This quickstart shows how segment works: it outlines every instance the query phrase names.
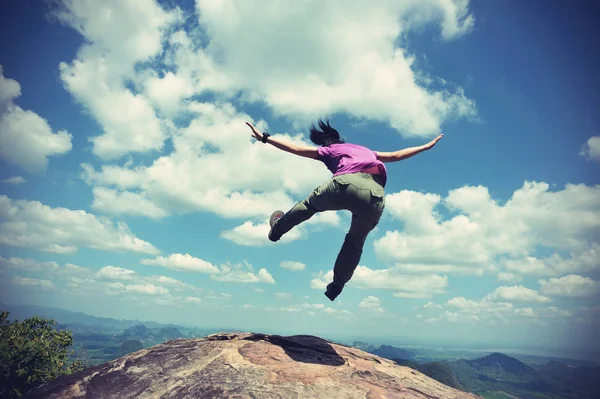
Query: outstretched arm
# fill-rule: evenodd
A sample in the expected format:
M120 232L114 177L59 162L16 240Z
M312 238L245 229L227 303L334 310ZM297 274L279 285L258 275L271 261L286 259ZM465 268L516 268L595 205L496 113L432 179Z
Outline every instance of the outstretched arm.
M443 136L443 134L441 134L427 144L419 146L407 148L400 150L392 152L375 152L377 156L377 159L383 162L394 162L406 159L411 157L421 152L431 149Z
M284 151L297 155L309 158L316 159L318 155L318 151L316 147L304 146L297 145L293 143L286 142L280 139L271 136L267 139L267 143L268 143ZM254 126L248 122L245 123L252 129L252 136L257 140L262 140L263 136L260 132L256 130Z

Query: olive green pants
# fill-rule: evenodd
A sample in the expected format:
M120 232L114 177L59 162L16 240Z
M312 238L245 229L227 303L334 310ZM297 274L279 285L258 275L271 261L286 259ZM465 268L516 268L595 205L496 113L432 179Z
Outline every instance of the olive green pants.
M351 224L335 263L333 282L342 288L351 278L360 260L366 238L379 222L385 206L384 188L381 183L381 177L361 172L336 176L315 189L303 200L298 203L274 224L272 231L272 241L277 241L286 233L294 227L312 217L315 213L330 210L349 210L352 214Z

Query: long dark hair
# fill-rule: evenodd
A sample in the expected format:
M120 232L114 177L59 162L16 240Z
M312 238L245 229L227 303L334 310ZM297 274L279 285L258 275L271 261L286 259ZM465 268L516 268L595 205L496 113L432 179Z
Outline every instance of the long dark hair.
M343 143L345 142L344 138L341 136L337 130L330 126L328 118L325 123L319 119L318 124L321 130L317 129L314 124L309 128L310 134L310 138L313 143L320 146L327 146L332 144Z

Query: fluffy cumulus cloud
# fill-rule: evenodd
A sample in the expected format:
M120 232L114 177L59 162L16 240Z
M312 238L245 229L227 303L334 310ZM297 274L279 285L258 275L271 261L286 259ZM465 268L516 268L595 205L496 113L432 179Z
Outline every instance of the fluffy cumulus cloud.
M497 278L499 281L510 282L517 282L521 280L521 277L509 272L500 272L497 274Z
M134 271L118 267L110 266L106 266L98 271L97 276L100 278L112 279L117 280L128 280L132 279L135 273Z
M188 254L173 254L167 257L159 256L154 259L142 259L140 262L145 265L154 266L160 266L180 271L191 272L196 272L209 274L211 279L222 282L245 283L263 283L274 284L275 282L271 274L265 268L261 268L258 272L255 272L251 264L245 262L242 264L224 264L216 266L209 262L199 258L194 257Z
M285 260L280 263L280 266L283 268L294 271L300 271L305 269L307 265L301 262Z
M223 282L240 283L260 283L275 284L275 281L270 273L265 268L261 268L256 274L251 265L247 263L243 264L229 265L221 265L220 269L220 273L211 275L211 278L217 281Z
M331 308L319 303L314 304L308 303L303 303L282 307L280 308L264 307L263 310L268 312L279 311L289 313L302 313L300 314L313 317L319 315L319 314L324 315L336 317L336 318L346 320L353 317L353 315L350 311L344 310L339 310Z
M500 323L504 324L523 323L524 318L535 322L570 318L574 315L571 311L547 305L549 300L533 290L520 286L500 287L492 293L479 300L468 299L462 296L452 298L445 303L446 310L441 314L424 320L429 323L443 321L462 321L481 322L492 325ZM533 305L525 307L517 307L513 304L524 305L528 303Z
M104 212L161 217L169 214L202 211L212 212L224 218L254 218L245 223L223 233L224 237L243 245L264 245L268 227L265 221L275 209L289 209L298 200L328 178L329 173L321 162L293 156L276 149L251 140L245 120L253 120L246 115L238 114L231 105L198 104L191 105L196 116L188 126L179 130L173 139L174 151L168 155L160 157L149 166L136 166L130 163L121 166L105 165L98 170L87 164L83 165L82 178L91 185L96 186L94 208ZM336 225L340 222L337 213L315 216L307 225L315 224ZM299 135L280 134L291 142L307 144L306 140ZM199 171L219 171L219 173L199 173Z
M249 1L198 1L191 13L149 0L131 3L62 0L53 15L82 35L85 39L74 60L60 64L62 83L99 123L101 130L92 140L94 153L109 161L133 152L164 151L164 140L171 137L174 150L149 164L101 165L99 170L84 164L83 178L94 187L94 211L161 218L174 213L206 211L228 218L246 218L246 222L223 232L223 237L242 245L264 245L264 219L276 208L287 209L330 175L322 164L250 142L245 121L253 119L237 111L230 101L259 102L304 126L318 115L345 112L352 117L385 121L404 134L427 136L438 133L440 124L449 117L474 115L475 107L460 88L445 84L435 88L434 79L418 71L414 57L398 45L406 33L432 23L444 39L450 40L469 32L475 24L467 1L438 0L398 2L386 1L374 8L359 1L322 3L310 1L290 6L274 1L261 5L260 23L256 24L256 3ZM337 226L340 217L331 213L307 222ZM293 132L281 136L296 143L307 143L304 137ZM214 100L205 103L194 100L205 94ZM287 240L301 237L298 231ZM220 171L198 175L198 171ZM291 34L280 35L281 27ZM260 130L268 126L258 121Z
M2 180L1 183L15 185L25 184L26 183L26 179L25 179L21 176L16 176L8 178Z
M563 190L550 191L547 183L525 182L504 205L490 197L488 189L482 186L467 186L450 191L444 199L440 195L406 191L390 194L387 207L390 216L403 222L403 231L389 231L374 243L376 253L380 259L398 264L406 270L414 272L438 272L476 274L494 270L499 266L507 270L497 276L504 281L518 281L521 274L554 275L577 271L587 271L597 268L600 263L600 249L596 240L600 231L600 186L592 186L568 184ZM539 259L534 256L537 247L553 248L555 252L547 258ZM443 206L455 215L446 220L438 210Z
M144 294L149 295L165 295L169 293L169 291L167 288L150 284L131 284L129 285L125 285L125 290L129 292Z
M143 95L132 91L126 84L136 77L136 64L149 61L162 51L163 36L171 24L179 19L179 9L167 11L153 0L130 2L111 0L107 2L62 0L54 11L54 15L65 24L79 32L86 39L74 61L60 63L60 73L66 89L86 108L102 127L102 132L92 139L94 153L105 159L117 158L130 152L142 152L162 149L164 141L168 134L169 126L157 116L149 100Z
M102 250L121 252L125 251L149 254L158 254L159 250L151 244L135 236L125 223L115 223L107 219L99 217L81 210L74 210L63 208L53 208L36 201L20 200L14 201L3 195L0 198L0 244L11 246L65 254L75 253L79 247L85 247Z
M188 271L212 274L219 273L219 269L209 262L199 258L194 257L188 254L171 254L169 257L159 256L154 259L142 259L141 263L145 265L160 266L181 271Z
M134 298L138 295L147 295L162 299L164 304L174 305L181 304L200 304L202 300L211 298L211 294L186 282L167 276L156 274L148 275L139 273L134 270L115 266L106 266L96 269L70 264L60 267L57 263L49 261L44 262L31 259L13 257L8 259L0 257L0 270L4 272L2 290L8 291L8 298L13 298L19 295L28 295L36 288L58 289L67 294L101 298L107 295ZM22 277L18 275L22 271L28 271L33 277ZM214 298L225 299L232 296L228 294L222 294Z
M32 111L23 109L15 104L13 100L21 95L21 86L17 81L4 77L2 64L0 67L0 158L7 162L18 166L30 173L41 173L45 171L49 162L49 157L62 155L70 151L72 147L71 140L73 136L64 129L54 133L47 120ZM25 182L22 178L13 178L3 182L7 183L18 184Z
M378 314L384 313L384 309L382 307L381 302L379 298L374 296L369 296L365 298L358 304L358 308L362 310Z
M374 270L364 266L359 265L356 269L351 280L348 284L363 289L383 289L395 291L392 296L407 298L428 298L435 295L444 293L448 282L447 277L433 274L429 275L409 275L402 273L402 269L394 268ZM311 287L315 289L324 289L328 283L332 281L333 275L333 271L325 272L321 271L315 278L311 280Z
M221 237L240 245L247 246L264 246L274 244L268 239L268 235L270 228L268 223L255 224L250 221L248 221L232 229L221 232ZM279 242L282 243L290 242L298 239L302 237L302 228L296 228L284 235Z
M600 282L587 277L573 274L557 278L551 278L548 280L539 280L541 293L550 296L587 297L600 295Z
M588 140L583 146L580 152L580 155L591 161L600 162L600 136L592 136Z
M16 285L23 286L33 287L37 288L54 289L55 287L53 282L49 280L34 279L30 278L16 276L11 279L11 283Z
M51 261L39 261L32 259L28 259L20 258L16 257L6 258L0 256L0 268L9 268L17 270L36 271L55 271L59 269L59 265L55 262Z
M450 116L469 116L475 114L475 106L459 87L430 87L432 79L415 71L415 56L397 45L408 31L430 23L439 26L443 39L450 39L463 35L473 28L474 20L468 9L468 1L382 1L375 7L359 0L322 2L308 1L290 5L275 1L261 2L261 12L257 19L255 2L239 0L220 2L202 0L197 2L199 20L207 35L208 44L195 55L204 61L196 65L203 69L202 78L190 80L202 89L228 93L242 91L248 99L264 101L277 113L301 120L312 119L324 113L345 112L355 117L383 120L406 135L431 135L437 132L441 123ZM180 77L188 80L191 74L187 69ZM221 79L224 73L228 78L226 83Z
M549 297L542 295L537 291L523 286L501 286L486 296L486 299L497 302L508 302L510 303L519 302L546 303L552 301Z

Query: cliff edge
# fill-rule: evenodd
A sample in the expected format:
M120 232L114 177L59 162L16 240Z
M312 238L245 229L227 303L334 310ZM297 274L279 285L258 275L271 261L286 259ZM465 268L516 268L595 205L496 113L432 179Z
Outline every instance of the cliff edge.
M482 397L449 387L430 378L419 372L366 352L309 335L284 336L253 333L219 333L196 339L177 339L132 353L115 360L92 367L76 374L58 378L26 393L22 398L117 398L121 399L134 398L182 398L211 399L222 398L333 399L337 398L352 399L478 399Z

